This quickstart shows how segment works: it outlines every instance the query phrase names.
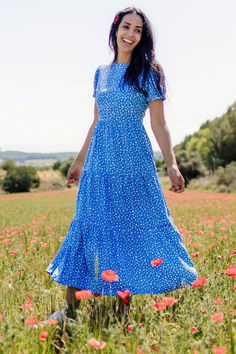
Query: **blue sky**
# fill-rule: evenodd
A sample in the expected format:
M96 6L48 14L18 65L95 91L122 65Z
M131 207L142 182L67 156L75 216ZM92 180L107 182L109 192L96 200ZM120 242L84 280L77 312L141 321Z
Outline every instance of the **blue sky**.
M171 135L173 145L181 142L186 135L195 132L205 120L221 116L236 99L236 48L235 44L236 26L235 16L236 10L236 0L178 0L115 1L103 0L98 2L69 0L65 1L57 0L20 0L1 0L0 8L0 149L40 152L79 151L83 144L93 119L94 98L92 97L93 87L93 76L98 65L110 63L114 56L108 46L108 34L116 12L128 6L135 6L141 8L150 20L154 34L156 55L165 72L168 98L165 102L165 116ZM154 150L160 150L150 126L148 109L143 121Z

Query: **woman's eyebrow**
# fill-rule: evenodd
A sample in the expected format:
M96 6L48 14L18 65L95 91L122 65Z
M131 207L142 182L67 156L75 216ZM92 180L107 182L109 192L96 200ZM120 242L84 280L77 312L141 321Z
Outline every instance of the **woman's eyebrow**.
M122 23L126 23L130 25L130 23L125 21ZM138 27L142 28L142 26L136 25L136 27Z

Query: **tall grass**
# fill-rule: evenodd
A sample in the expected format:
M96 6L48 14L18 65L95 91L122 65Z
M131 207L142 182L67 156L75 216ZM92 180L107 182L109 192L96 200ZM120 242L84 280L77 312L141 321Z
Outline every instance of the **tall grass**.
M183 238L200 276L207 278L207 283L197 288L189 287L164 294L131 296L131 307L129 316L118 316L115 310L118 297L92 296L88 299L82 299L77 312L76 320L62 324L46 324L40 325L41 321L46 320L51 313L65 306L65 287L54 282L44 271L56 253L66 233L74 214L76 195L76 189L62 191L42 192L30 194L25 193L1 196L0 213L0 267L1 281L0 304L0 353L118 353L215 353L220 352L234 353L236 349L235 312L235 278L226 274L224 270L235 264L235 199L234 195L189 191L179 194L164 190L167 202L175 222ZM160 302L164 296L173 297L178 301L162 310L154 310L155 303ZM217 322L210 317L216 313L223 313L223 319ZM25 320L36 317L36 325L26 325ZM95 349L96 344L104 349ZM91 338L101 342L93 342Z

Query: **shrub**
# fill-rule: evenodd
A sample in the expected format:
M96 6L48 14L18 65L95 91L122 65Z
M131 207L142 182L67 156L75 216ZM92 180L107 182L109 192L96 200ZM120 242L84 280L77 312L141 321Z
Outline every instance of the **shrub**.
M62 163L60 160L59 160L55 162L52 167L54 171L55 170L59 170L60 167Z
M31 187L35 188L39 186L40 184L40 180L38 176L37 177L37 172L35 168L31 166L21 166L17 167L13 167L9 169L4 179L2 187L3 189L4 190L10 193L25 192L29 192Z
M236 189L236 161L232 161L223 168L224 167L219 167L216 172L217 176L218 176L217 185L221 186L221 189L223 189L226 191L232 191Z
M16 164L14 160L12 159L8 159L6 160L2 163L1 168L6 171L8 171L10 168L15 167L16 167Z
M74 157L70 157L68 158L62 162L60 167L59 169L63 176L66 177L67 175L67 173L71 165L74 160Z

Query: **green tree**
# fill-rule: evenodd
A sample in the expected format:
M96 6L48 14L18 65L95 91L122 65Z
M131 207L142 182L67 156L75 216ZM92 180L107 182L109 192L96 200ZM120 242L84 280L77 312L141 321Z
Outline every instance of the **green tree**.
M194 151L189 154L187 154L186 150L181 150L175 153L176 159L179 169L185 180L186 187L189 183L191 179L204 175L204 169L201 158L197 151Z
M40 180L36 173L37 172L33 167L29 166L20 166L16 167L13 167L8 170L3 182L2 189L10 193L25 192L29 192L31 187L34 187L39 185L40 184Z
M8 159L6 160L1 164L1 168L6 171L8 171L10 168L15 167L16 167L16 164L14 160L12 159Z
M62 175L66 177L67 175L67 173L71 165L74 160L74 157L70 157L65 160L63 161L62 162L59 169L62 174Z

